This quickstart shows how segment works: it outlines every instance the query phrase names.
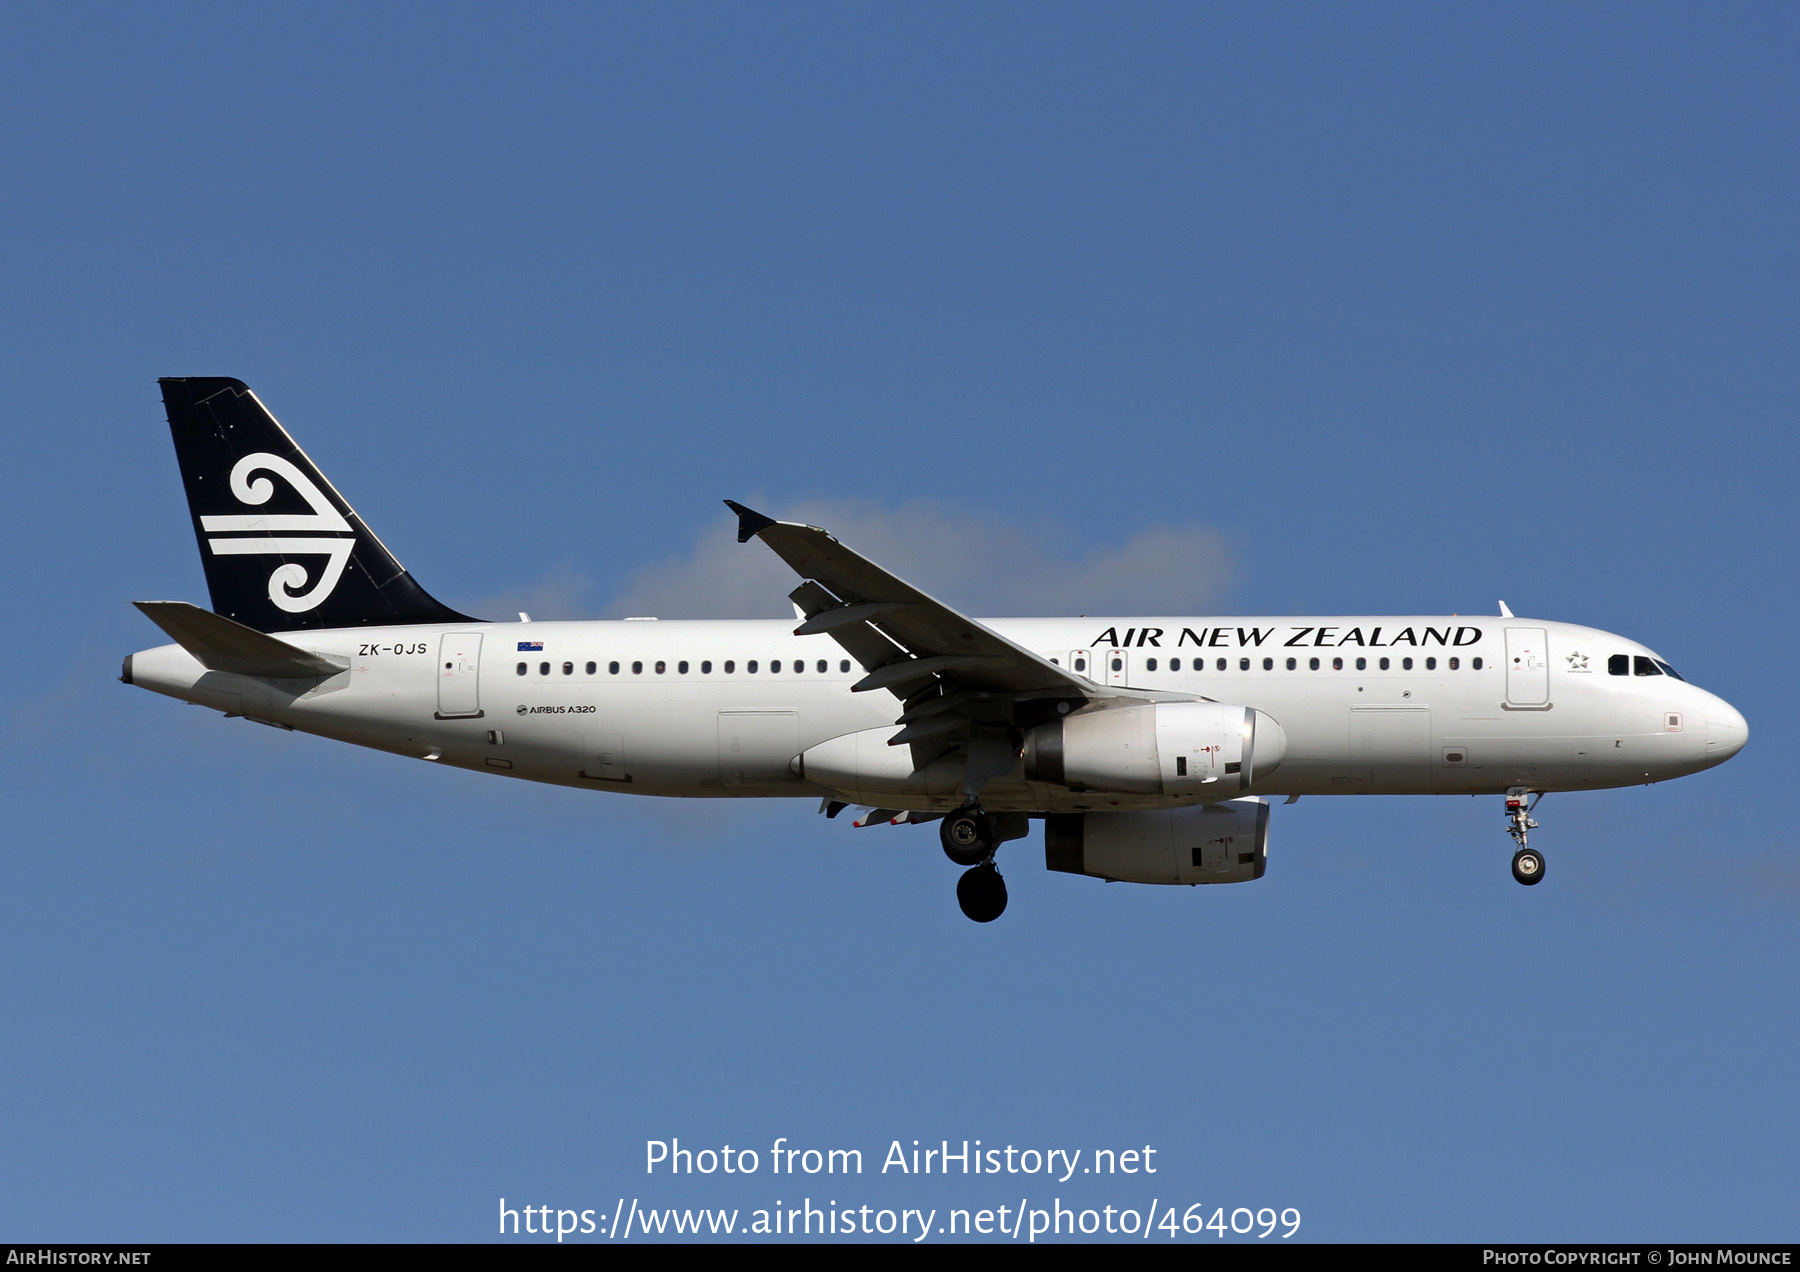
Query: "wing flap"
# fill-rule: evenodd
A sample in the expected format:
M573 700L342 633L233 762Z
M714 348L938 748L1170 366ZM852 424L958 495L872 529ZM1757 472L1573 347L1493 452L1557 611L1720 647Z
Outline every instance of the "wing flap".
M894 642L866 622L851 622L830 627L825 631L867 672L907 656ZM817 583L809 580L790 593L790 599L810 619L843 608L838 600Z

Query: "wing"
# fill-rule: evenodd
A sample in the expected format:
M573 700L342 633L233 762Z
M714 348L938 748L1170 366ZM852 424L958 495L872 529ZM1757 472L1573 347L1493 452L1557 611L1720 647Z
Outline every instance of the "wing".
M969 750L969 770L964 789L1009 771L1017 751L1017 731L1097 700L1192 700L1190 696L1102 686L1019 645L903 581L816 527L776 521L731 500L725 501L739 517L739 543L758 537L805 580L789 597L806 616L795 635L828 634L861 664L867 674L852 687L853 692L887 690L904 703L891 745L911 745L918 768L958 746Z

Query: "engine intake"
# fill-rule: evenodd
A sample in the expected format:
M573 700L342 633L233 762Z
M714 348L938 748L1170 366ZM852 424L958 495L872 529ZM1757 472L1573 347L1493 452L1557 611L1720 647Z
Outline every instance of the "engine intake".
M1049 870L1127 882L1189 885L1242 882L1261 878L1266 870L1269 806L1262 798L1241 798L1212 804L1145 812L1054 814L1045 817L1045 863Z
M1136 794L1229 796L1249 790L1255 780L1274 771L1285 754L1286 736L1280 725L1265 713L1247 707L1205 702L1177 702L1090 709L1033 728L1025 737L1024 773L1027 780L1097 791Z

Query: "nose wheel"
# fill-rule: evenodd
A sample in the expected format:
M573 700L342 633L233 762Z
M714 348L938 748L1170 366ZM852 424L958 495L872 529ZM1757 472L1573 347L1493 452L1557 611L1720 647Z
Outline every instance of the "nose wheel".
M1527 787L1512 787L1506 792L1506 811L1509 833L1519 847L1512 860L1512 873L1515 880L1522 885L1531 886L1541 881L1545 870L1545 862L1541 853L1527 847L1528 833L1540 825L1529 815L1543 796L1541 792L1533 796Z

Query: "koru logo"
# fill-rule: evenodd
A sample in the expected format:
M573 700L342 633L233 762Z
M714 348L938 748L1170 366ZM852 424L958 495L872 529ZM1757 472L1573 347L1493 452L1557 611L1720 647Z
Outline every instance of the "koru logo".
M202 516L200 525L208 535L231 535L235 537L208 537L211 552L221 555L324 555L328 560L308 591L308 569L292 561L281 564L271 574L267 585L270 600L284 612L299 613L314 609L329 597L343 574L355 546L352 527L305 474L290 461L266 452L247 455L235 464L229 476L230 491L243 506L266 505L274 493L274 484L267 476L250 477L259 470L275 474L287 482L314 511L309 514L262 514Z

